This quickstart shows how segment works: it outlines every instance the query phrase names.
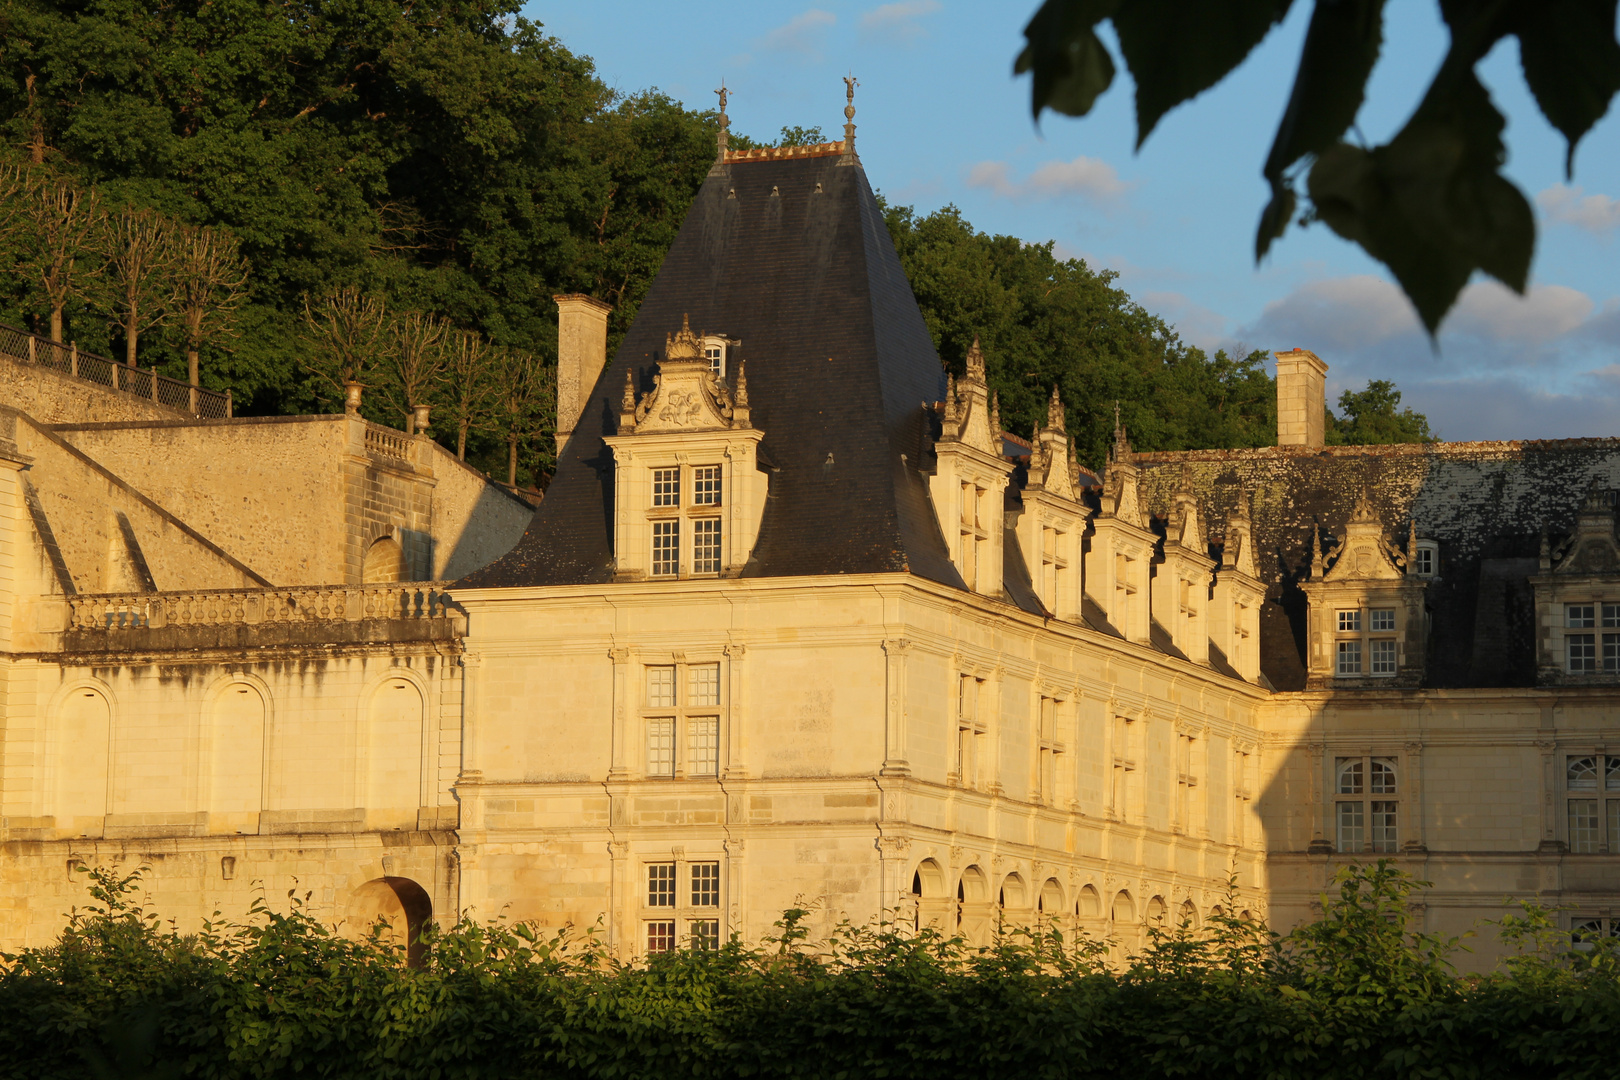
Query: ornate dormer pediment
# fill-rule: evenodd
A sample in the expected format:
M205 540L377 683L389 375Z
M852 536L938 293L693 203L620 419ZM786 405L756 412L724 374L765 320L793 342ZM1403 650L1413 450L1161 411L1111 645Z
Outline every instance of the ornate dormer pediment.
M1004 496L1010 468L1003 452L998 404L990 394L985 378L985 361L976 337L966 358L966 371L961 379L948 378L945 400L940 408L941 433L934 446L935 468L929 484L936 514L954 565L970 590L991 595L1002 593L1002 538L1004 530Z
M962 379L949 378L947 385L947 394L942 415L941 442L960 442L978 451L1000 457L1002 453L998 402L992 400L985 377L985 364L979 341L976 336L966 357L966 371Z
M1138 471L1125 429L1118 419L1117 412L1114 440L1104 474L1099 514L1093 520L1090 548L1086 555L1085 594L1098 605L1109 624L1129 640L1147 644L1151 637L1151 613L1149 603L1150 564L1158 539L1145 525L1138 490Z
M1322 579L1331 582L1351 579L1384 580L1401 579L1405 577L1406 556L1392 543L1373 509L1369 496L1364 489L1335 548L1318 563L1327 565Z
M691 331L688 319L684 316L681 331L666 337L665 357L654 377L654 388L637 400L631 376L627 373L625 391L621 401L619 434L707 431L749 427L745 370L738 361L735 391L715 375L700 338Z
M1574 531L1558 545L1550 548L1544 561L1554 574L1578 574L1583 575L1620 574L1620 544L1616 543L1614 528L1614 513L1608 504L1607 493L1595 484L1588 492L1577 515ZM1547 548L1545 535L1542 544Z
M1250 497L1246 491L1239 491L1237 504L1227 520L1222 550L1221 570L1234 572L1252 579L1257 579L1257 566L1254 556L1253 532Z
M1091 510L1078 501L1075 464L1071 461L1061 402L1055 387L1049 403L1046 427L1035 425L1017 533L1025 561L1042 604L1059 619L1079 620L1082 607L1083 532Z
M1140 506L1138 490L1138 470L1133 461L1133 451L1124 426L1119 423L1116 416L1116 429L1103 479L1103 489L1101 497L1101 513L1103 517L1116 518L1136 527L1144 527L1145 523Z
M1259 648L1259 615L1267 587L1257 577L1250 499L1247 492L1240 490L1235 507L1227 517L1221 549L1221 561L1216 573L1211 599L1210 638L1229 664L1245 680L1257 683L1260 679Z
M1055 386L1049 403L1046 427L1037 425L1031 441L1032 450L1028 469L1029 487L1072 501L1078 498L1078 462L1071 458L1069 441L1066 434L1064 416L1058 390Z

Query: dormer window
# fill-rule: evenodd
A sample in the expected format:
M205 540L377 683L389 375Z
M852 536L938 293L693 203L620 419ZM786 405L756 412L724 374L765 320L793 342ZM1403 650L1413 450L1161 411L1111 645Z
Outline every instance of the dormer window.
M1620 673L1620 632L1588 633L1566 633L1567 670L1573 674ZM1565 605L1565 626L1567 630L1597 630L1620 631L1620 603L1586 603Z
M652 545L651 576L659 577L718 574L723 569L722 522L714 513L721 505L722 473L719 465L681 466L649 469L652 486L650 516ZM682 504L682 489L692 492L690 503ZM683 471L690 474L690 483L683 483Z
M1418 541L1412 553L1412 559L1410 571L1414 577L1431 578L1436 575L1438 564L1438 544L1434 541Z
M710 370L717 379L725 379L727 371L728 345L739 344L719 335L706 335L702 340L702 353L709 366Z
M1390 678L1398 673L1397 614L1394 608L1354 609L1337 610L1336 675L1343 677L1367 675Z

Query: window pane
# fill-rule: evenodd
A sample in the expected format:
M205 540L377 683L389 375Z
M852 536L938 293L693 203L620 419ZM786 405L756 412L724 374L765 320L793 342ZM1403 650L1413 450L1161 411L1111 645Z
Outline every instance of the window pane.
M719 466L695 467L693 473L694 488L693 497L694 505L703 505L708 506L721 504L721 470Z
M1415 573L1420 576L1432 576L1434 572L1434 549L1420 545L1416 552Z
M1337 847L1339 852L1350 853L1360 852L1365 848L1364 804L1358 801L1337 803L1337 816L1338 826Z
M1606 628L1620 628L1620 604L1604 603L1601 608L1602 626Z
M1376 640L1371 643L1371 675L1394 675L1397 671L1397 643L1393 640Z
M1577 853L1593 853L1598 851L1599 841L1598 801L1590 799L1569 799L1569 843L1571 851Z
M1395 631L1395 609L1375 609L1370 612L1370 631Z
M719 948L719 920L707 919L709 920L693 920L690 924L690 937L691 947L695 950L714 950Z
M689 705L698 706L717 706L719 702L719 663L690 665L688 669Z
M652 506L657 507L672 507L679 506L679 468L674 468L652 469Z
M1342 610L1337 612L1337 623L1339 631L1361 631L1361 614L1360 609L1355 610Z
M713 717L692 719L688 721L688 753L687 764L688 774L694 776L715 776L718 772L718 719Z
M693 522L693 573L719 573L721 569L721 521L717 518L697 520Z
M674 736L674 721L671 717L647 720L647 771L650 776L673 776L675 771Z
M1620 671L1620 635L1614 634L1603 634L1602 639L1602 671L1610 673Z
M1568 655L1568 670L1573 673L1592 672L1596 670L1596 648L1594 634L1571 634L1566 636Z
M976 718L976 711L978 691L978 680L972 676L964 675L959 678L959 718L964 721L971 722Z
M647 941L646 952L651 953L660 953L672 951L676 948L675 935L675 923L671 921L656 921L647 923Z
M1396 794L1396 771L1394 758L1375 758L1371 760L1370 781L1370 790L1372 794Z
M647 666L647 704L653 707L672 707L676 704L675 697L675 670L672 665Z
M707 344L704 348L704 354L709 363L711 371L717 376L724 376L723 358L724 354L722 346L715 344Z
M1597 758L1592 756L1572 757L1568 759L1566 772L1567 788L1571 790L1597 790Z
M1605 759L1605 787L1609 790L1620 790L1620 757L1610 756Z
M1396 851L1397 819L1397 803L1393 801L1375 801L1370 804L1371 816L1371 847L1374 852L1391 853Z
M719 880L719 862L696 862L691 865L691 905L695 907L718 907L720 903Z
M679 565L679 522L671 521L653 522L653 539L652 574L666 576L678 574Z
M1566 605L1566 628L1590 628L1594 626L1594 617L1595 609L1593 604L1586 604L1582 605Z
M1587 942L1586 949L1591 950L1590 940L1603 936L1603 919L1581 919L1571 923L1571 940L1573 945L1580 946L1583 941Z
M1360 674L1362 669L1361 660L1361 641L1339 641L1337 651L1337 672L1341 675L1353 675Z
M675 907L675 863L650 863L647 868L648 874L648 906L659 907Z
M1607 835L1610 839L1608 846L1612 852L1620 842L1620 800L1607 800L1606 805L1608 830Z
M1342 794L1351 794L1358 795L1363 793L1364 773L1364 767L1362 759L1339 759L1337 771L1338 776L1337 793Z

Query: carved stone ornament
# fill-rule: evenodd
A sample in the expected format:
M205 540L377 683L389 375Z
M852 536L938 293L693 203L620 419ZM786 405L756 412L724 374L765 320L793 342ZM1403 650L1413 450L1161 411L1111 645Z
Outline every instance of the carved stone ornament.
M1595 481L1588 492L1578 513L1573 533L1550 551L1553 573L1590 575L1620 573L1620 545L1616 544L1614 529L1614 513L1607 502L1607 492Z
M998 410L991 399L985 376L985 364L979 341L975 338L966 357L966 372L961 380L948 376L946 398L941 412L942 424L941 442L960 442L982 452L998 456L1002 453Z
M747 428L749 424L744 366L738 362L736 391L716 376L703 352L702 342L692 330L686 315L679 332L666 336L665 355L654 377L653 389L636 400L633 380L628 374L620 414L619 434Z
M1333 553L1325 556L1326 568L1321 577L1326 581L1347 580L1397 580L1405 577L1406 557L1389 539L1373 508L1368 492L1364 489Z

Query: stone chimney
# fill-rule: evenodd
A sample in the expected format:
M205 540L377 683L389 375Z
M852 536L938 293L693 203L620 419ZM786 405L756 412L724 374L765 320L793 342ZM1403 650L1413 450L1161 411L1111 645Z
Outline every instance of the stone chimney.
M559 454L578 422L587 400L606 362L607 317L612 308L600 300L581 294L565 294L552 297L559 307L559 322L556 444Z
M1325 375L1329 367L1309 350L1296 348L1290 351L1276 353L1277 367L1277 392L1278 446L1323 446L1325 438Z

